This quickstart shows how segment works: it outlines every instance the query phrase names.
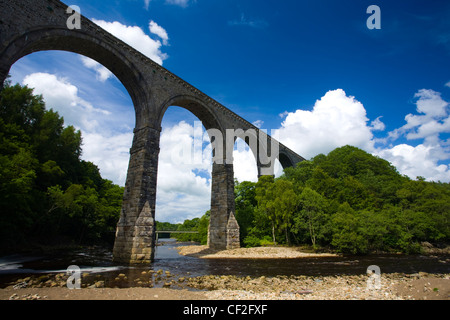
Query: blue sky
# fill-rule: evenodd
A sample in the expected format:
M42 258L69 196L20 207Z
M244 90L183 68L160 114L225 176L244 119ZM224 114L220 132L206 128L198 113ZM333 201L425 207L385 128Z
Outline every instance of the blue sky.
M450 107L450 1L358 1L190 0L138 0L106 1L66 0L66 4L80 6L81 13L135 47L171 71L246 119L276 133L280 141L307 158L330 151L342 145L351 144L391 161L402 173L412 177L422 176L430 180L450 181ZM123 185L125 178L134 122L134 113L130 97L119 81L100 66L75 54L58 52L39 52L23 58L14 65L11 71L13 81L27 84L43 95L48 105L61 113L67 122L82 130L84 139L83 157L99 166L104 177ZM161 146L157 210L157 220L180 221L200 215L209 208L210 165L207 155L202 163L175 165L173 159L182 142L192 143L195 117L182 109L171 106L164 118ZM256 180L256 169L248 150L237 150L235 154L235 175L240 180ZM381 9L381 29L368 30L366 22L371 15L365 12L373 3Z

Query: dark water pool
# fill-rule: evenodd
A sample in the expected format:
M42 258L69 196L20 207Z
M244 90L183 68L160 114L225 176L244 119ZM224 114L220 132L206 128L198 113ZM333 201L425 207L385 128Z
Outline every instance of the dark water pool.
M98 278L106 279L105 283L121 274L126 274L129 284L141 276L142 271L155 270L168 271L176 277L211 275L232 275L257 277L261 276L296 275L316 276L364 274L370 265L378 265L383 273L403 273L410 274L419 272L436 273L450 273L450 255L431 256L415 255L410 256L400 255L377 255L287 259L202 259L178 255L176 247L187 243L177 243L172 239L164 239L156 249L155 261L149 265L134 267L118 264L112 262L112 252L103 248L94 247L72 252L63 252L47 256L15 255L0 257L0 287L5 287L13 281L29 276L52 273L65 273L69 265L76 265L80 267L82 273L87 273Z

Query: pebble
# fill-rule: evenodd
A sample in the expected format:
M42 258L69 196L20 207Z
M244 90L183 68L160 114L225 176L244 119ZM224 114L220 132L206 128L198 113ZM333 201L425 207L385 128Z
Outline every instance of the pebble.
M37 294L27 294L20 296L18 294L14 294L9 297L9 300L38 300L43 299ZM47 298L45 295L44 298Z
M225 276L205 276L190 278L186 280L189 286L198 289L207 290L206 295L211 299L238 300L327 300L402 300L403 298L395 294L393 287L397 284L404 282L414 280L401 274L387 274L382 277L382 285L380 289L371 289L367 287L368 275L362 275L340 276L329 276L318 279L311 277L304 276L278 277L264 277L254 278L249 280L249 277Z

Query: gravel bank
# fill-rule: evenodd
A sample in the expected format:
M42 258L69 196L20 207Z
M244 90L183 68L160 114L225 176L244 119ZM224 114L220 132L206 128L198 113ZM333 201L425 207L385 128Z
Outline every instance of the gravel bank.
M206 294L209 299L232 300L450 300L450 274L442 275L418 275L389 274L381 276L381 288L368 288L368 275L350 276L316 277L307 277L299 276L266 278L262 277L254 279L225 276L220 277L206 276L199 279L190 279L194 287L211 289Z
M368 285L369 275L349 275L320 277L293 276L261 277L254 278L225 275L221 276L182 277L176 280L162 279L167 282L166 288L153 288L154 279L147 284L129 288L106 288L103 281L97 281L78 290L69 290L66 286L66 278L62 275L54 275L44 282L39 282L35 279L20 279L25 281L19 282L4 289L0 289L0 300L171 300L301 300L450 300L450 274L427 274L422 272L417 274L381 274L380 287L371 289ZM168 278L176 278L173 274Z
M215 258L250 258L254 259L263 258L267 259L270 258L291 258L314 257L324 257L339 256L338 254L328 253L313 253L303 252L300 248L290 247L266 247L242 248L227 250L223 250L219 251L211 249L204 245L196 245L192 246L183 246L177 247L178 252L182 255L208 259Z

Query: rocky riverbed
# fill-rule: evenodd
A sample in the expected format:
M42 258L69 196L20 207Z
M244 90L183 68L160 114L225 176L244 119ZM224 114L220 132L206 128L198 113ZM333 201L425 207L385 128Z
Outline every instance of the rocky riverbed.
M450 274L429 274L425 273L409 274L382 274L380 280L379 287L368 286L369 275L360 275L312 277L303 276L251 277L243 277L227 275L217 276L212 275L195 277L180 277L174 274L159 270L155 272L143 272L141 277L134 280L130 287L120 289L120 284L128 281L126 274L119 274L111 281L103 281L100 277L84 274L81 279L81 290L67 290L67 275L62 273L44 275L19 279L6 288L0 290L0 299L21 300L63 299L198 299L223 300L334 300L400 300L431 299L450 300Z
M310 276L299 274L293 275L273 274L273 276L257 274L253 276L224 274L193 276L190 271L177 269L177 265L172 262L170 269L161 269L131 268L104 273L84 272L80 275L81 290L71 290L67 288L68 274L61 273L34 274L10 281L4 289L0 289L0 299L7 300L84 300L113 299L178 300L225 300L229 299L238 300L268 300L272 299L281 300L398 300L433 299L450 300L450 275L444 267L442 273L427 273L423 272L405 273L392 272L381 273L378 285L373 287L374 274L345 274ZM291 259L337 256L330 253L322 253L306 252L296 248L277 247L247 248L223 251L213 251L204 246L182 246L168 250L178 250L182 255L211 260L214 266L223 259L244 258L259 259L280 259L285 262ZM450 259L443 257L434 259L439 265L446 266Z

